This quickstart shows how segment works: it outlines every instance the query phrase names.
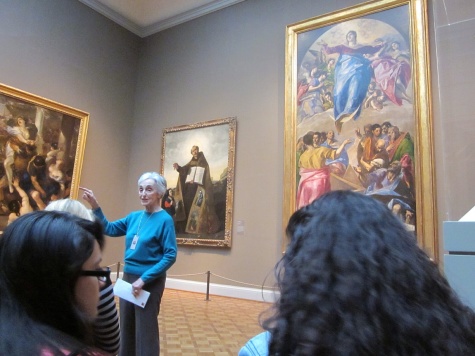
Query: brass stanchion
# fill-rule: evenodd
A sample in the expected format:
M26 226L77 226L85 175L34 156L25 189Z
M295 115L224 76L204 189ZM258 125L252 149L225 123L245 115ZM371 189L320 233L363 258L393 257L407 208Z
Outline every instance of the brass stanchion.
M120 269L120 262L118 262L117 265L116 282L119 277Z
M207 301L211 300L209 299L209 295L210 279L210 273L211 275L210 271L207 271L207 286L206 297L206 301Z

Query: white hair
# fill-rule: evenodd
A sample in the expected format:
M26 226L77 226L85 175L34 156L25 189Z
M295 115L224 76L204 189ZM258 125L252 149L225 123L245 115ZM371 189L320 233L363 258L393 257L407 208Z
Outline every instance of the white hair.
M164 177L159 174L155 172L146 172L142 174L138 180L138 185L140 185L144 180L151 179L155 182L156 188L158 193L162 196L164 195L167 189L167 183Z
M68 198L52 201L48 204L44 210L49 211L61 211L70 213L79 217L90 221L94 221L95 217L92 211L85 206L81 202L71 199Z

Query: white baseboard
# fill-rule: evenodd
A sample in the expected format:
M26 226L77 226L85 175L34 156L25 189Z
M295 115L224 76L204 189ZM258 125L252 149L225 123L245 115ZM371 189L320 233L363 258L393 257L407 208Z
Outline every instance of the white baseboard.
M279 295L279 292L273 290L252 288L210 283L209 288L209 299L212 299L213 295L229 297L270 303L274 302ZM203 282L192 281L179 279L167 278L166 283L166 288L187 291L191 292L202 293L206 298L207 288L207 284ZM114 281L116 278L116 273L112 272L110 277ZM120 273L118 278L122 278L122 273Z

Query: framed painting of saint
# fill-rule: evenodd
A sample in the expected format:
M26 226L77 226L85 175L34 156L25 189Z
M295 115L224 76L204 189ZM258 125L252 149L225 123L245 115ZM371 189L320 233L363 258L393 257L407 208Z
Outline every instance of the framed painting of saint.
M168 183L168 190L163 199L164 208L172 215L175 222L178 244L193 246L231 247L232 237L232 218L235 146L236 128L236 118L227 118L168 128L163 131L162 152L162 166L161 171Z

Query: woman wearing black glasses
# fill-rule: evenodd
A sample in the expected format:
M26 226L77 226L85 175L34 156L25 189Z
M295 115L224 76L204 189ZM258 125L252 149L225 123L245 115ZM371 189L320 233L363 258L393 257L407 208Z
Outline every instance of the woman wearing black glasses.
M97 306L99 298L99 290L109 272L100 268L104 240L101 223L79 218L68 213L58 212L38 211L21 216L6 228L0 239L0 355L39 355L43 356L70 355L106 355L93 347L92 324L97 315Z
M120 340L120 334L119 317L113 291L113 286L110 277L110 269L106 268L104 271L100 270L96 273L104 273L97 277L103 282L100 289L99 302L97 306L98 314L94 321L93 328L94 345L99 348L115 356L119 352ZM83 204L76 200L70 199L61 199L50 202L44 210L51 211L63 211L91 221L95 220L94 213Z

